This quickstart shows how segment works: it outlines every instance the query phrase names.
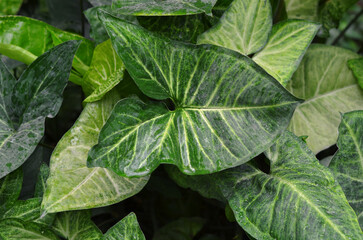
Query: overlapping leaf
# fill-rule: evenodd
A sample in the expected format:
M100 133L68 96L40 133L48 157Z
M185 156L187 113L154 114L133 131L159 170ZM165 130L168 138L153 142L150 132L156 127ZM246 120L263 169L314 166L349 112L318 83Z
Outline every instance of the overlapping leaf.
M201 13L212 14L212 9L217 0L165 0L161 1L155 0L114 0L112 3L112 8L120 14L128 15L149 16L172 15L188 15Z
M67 83L72 64L73 57L80 43L74 41L70 41L60 45L45 53L30 65L21 76L18 81L11 75L2 61L0 61L0 122L0 178L17 169L32 153L43 135L44 129L44 122L46 117L53 117L57 114L62 102L62 93Z
M0 180L0 214L3 214L6 210L10 208L18 198L19 197L22 186L23 175L22 174L22 169L18 169Z
M363 91L358 85L356 80L347 65L347 60L355 59L359 56L351 51L336 47L324 45L315 44L310 47L295 74L286 88L297 97L307 100L297 108L291 121L289 129L299 136L308 136L307 141L308 145L313 152L316 153L336 143L338 133L337 129L340 122L340 112L345 112L363 109Z
M260 52L253 56L253 60L275 78L285 87L298 67L305 53L319 29L319 25L311 22L296 20L287 20L279 23L273 26L272 31L267 44Z
M116 51L123 61L128 71L142 91L150 97L157 99L171 98L176 106L176 111L170 111L162 104L144 103L136 99L125 99L118 103L100 135L99 143L89 153L88 166L99 166L109 168L120 175L135 176L145 175L151 172L161 163L175 164L186 174L198 174L215 172L244 163L267 148L285 128L295 107L299 101L291 95L276 81L248 58L237 53L221 48L210 46L198 46L174 41L164 38L104 13L101 17L108 31Z
M360 59L353 59L348 61L348 65L349 67L352 71L354 75L358 81L359 86L363 89L363 58L358 58Z
M317 21L318 19L318 14L319 0L285 0L285 8L289 19L303 19Z
M357 0L329 0L331 1L326 1L324 5L321 7L320 14L320 20L323 24L323 26L327 29L336 28L339 24L340 20L350 7L357 3L359 1Z
M50 176L47 182L47 187L42 206L49 212L55 212L79 209L91 208L113 204L131 196L139 192L148 181L148 177L130 179L121 177L106 169L100 168L89 169L86 165L87 154L89 150L97 141L100 130L106 121L114 105L120 99L113 90L100 101L93 103L88 103L75 124L64 136L58 144L52 155L50 166L51 171Z
M257 239L362 239L363 235L359 227L356 215L348 203L341 188L328 169L321 165L302 140L286 131L266 153L271 160L270 173L265 173L252 165L247 164L215 174L209 175L211 183L215 183L227 200L237 221L248 234ZM189 178L194 178L192 184L199 178L206 176L184 176L183 182L185 186ZM175 169L168 169L169 173L173 176Z
M78 35L66 32L40 21L22 16L9 16L5 17L0 17L0 43L0 53L13 59L29 64L33 62L36 58L53 47L63 42L71 40L83 40L75 56L73 65L77 72L73 71L72 72L70 80L77 84L81 85L82 83L80 78L87 70L92 58L93 50L93 43L90 41Z
M129 215L124 218L115 225L105 233L104 237L101 239L106 240L117 240L121 239L126 240L145 240L145 236L141 230L139 225L137 221L136 215L134 213L130 213Z
M4 0L0 1L0 16L7 15L15 15L19 10L23 1L24 0Z
M334 156L330 163L329 167L333 172L341 186L346 196L349 203L355 211L358 217L358 220L362 229L363 229L363 111L354 111L343 115L341 123L339 127L339 137L337 143L339 150Z
M228 48L246 55L248 55L256 52L263 48L267 41L272 27L272 12L270 2L266 0L236 0L231 3L228 9L223 15L217 24L198 38L198 44L211 44Z

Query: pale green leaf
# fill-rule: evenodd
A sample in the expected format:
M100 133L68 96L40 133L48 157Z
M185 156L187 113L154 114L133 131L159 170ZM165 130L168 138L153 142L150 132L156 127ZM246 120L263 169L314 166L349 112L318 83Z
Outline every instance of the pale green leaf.
M218 23L209 30L201 35L198 39L198 44L210 44L224 47L241 53L245 55L248 55L256 52L263 48L267 41L272 27L272 12L270 2L267 0L234 0L232 3L220 19Z
M115 225L105 233L104 237L101 239L106 240L121 240L119 239L126 240L145 240L145 237L141 230L139 225L137 221L136 215L134 213L130 213L129 215L124 218Z
M165 225L156 231L152 239L153 240L171 240L169 239L178 240L193 240L196 235L198 234L205 224L205 219L197 217L191 217L189 218L181 218L175 221L169 223Z
M358 81L359 86L363 89L363 58L358 58L360 59L353 59L348 61L348 65L349 67L352 71L354 75Z
M93 222L91 219L91 212L87 210L80 211L74 211L58 213L55 219L52 227L55 232L60 236L66 239L71 240L98 240L102 238L102 233Z
M279 23L273 26L271 34L267 44L262 50L253 57L253 60L263 68L284 86L287 84L298 67L303 57L319 28L319 25L314 23L300 20L288 20Z
M0 214L3 214L7 209L11 207L18 198L20 194L23 180L22 169L20 168L15 171L9 174L4 178L3 177L0 181Z
M0 3L0 16L7 15L15 15L19 10L22 4L23 0L1 0Z
M341 123L339 127L339 136L337 144L339 149L331 161L329 167L333 172L341 186L346 196L349 203L356 212L361 227L363 230L363 111L353 111L355 112L350 112L343 115Z
M46 117L52 118L57 114L62 102L62 93L67 83L72 64L73 57L80 43L72 40L57 46L45 53L34 61L25 71L21 76L19 80L15 82L15 78L9 73L2 61L0 61L0 81L2 82L0 86L0 139L0 178L15 170L24 163L26 159L30 156L43 136L44 130L44 122Z
M65 134L56 147L52 155L50 165L50 177L48 178L46 191L42 205L49 212L55 212L78 209L82 209L98 207L113 204L121 201L139 192L148 181L148 177L131 179L120 177L113 172L103 168L93 168L91 169L86 166L87 155L89 150L97 141L100 130L103 126L111 112L114 104L120 99L114 91L108 94L100 101L93 103L88 103L73 127Z
M89 153L88 165L93 167L97 166L109 168L122 176L134 176L147 175L162 163L176 164L186 174L201 174L215 172L241 164L249 160L269 147L285 128L295 107L299 104L299 100L291 95L274 79L247 57L226 49L213 46L187 44L171 40L152 33L104 13L101 17L111 37L114 48L124 62L126 68L141 90L150 97L157 99L171 98L177 108L171 112L163 104L145 103L135 99L124 99L117 104L107 123L101 132L99 142Z
M307 100L297 108L290 123L289 129L299 136L308 136L307 141L309 147L315 153L325 149L336 143L338 133L337 129L340 122L340 112L345 112L363 109L363 91L358 85L356 80L347 65L347 61L359 57L356 53L350 51L342 48L317 44L315 44L310 47L295 74L286 88L297 97Z
M303 19L317 21L318 19L318 10L319 0L284 0L285 2L285 8L289 19Z
M188 15L201 13L205 13L212 16L212 9L217 0L165 0L161 1L155 0L112 0L112 8L120 14L129 15L145 16L178 15Z
M105 41L107 42L102 43L96 47L94 53L91 65L84 77L83 89L88 97L83 101L88 102L92 102L100 100L104 95L118 84L123 78L125 69L124 65L119 57L114 50L111 44L111 40Z

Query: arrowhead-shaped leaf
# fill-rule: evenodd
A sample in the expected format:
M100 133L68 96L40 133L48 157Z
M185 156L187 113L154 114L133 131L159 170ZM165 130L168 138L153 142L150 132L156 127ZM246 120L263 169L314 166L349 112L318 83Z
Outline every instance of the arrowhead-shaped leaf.
M112 91L100 101L93 103L88 103L75 124L63 137L58 144L53 153L51 158L50 167L51 172L47 183L47 187L43 202L42 204L46 211L53 212L99 207L119 202L135 194L141 190L148 181L148 177L130 179L121 177L111 171L101 168L95 168L91 169L86 166L87 155L89 150L97 141L100 130L103 126L111 112L114 105L120 98Z
M357 214L361 228L363 229L363 111L354 111L343 115L341 123L339 127L339 136L337 144L339 149L331 161L329 167L333 172L344 191L348 201Z
M320 26L314 23L300 20L287 20L274 25L268 41L265 47L260 52L253 56L253 60L263 68L285 87L298 67L305 53L316 34Z
M358 58L360 59L353 59L348 61L348 65L349 67L352 71L354 75L358 81L359 86L363 89L363 58Z
M217 24L198 38L198 44L210 44L224 47L241 53L245 55L248 55L256 52L263 48L267 41L272 27L272 12L270 2L267 0L234 0Z
M1 84L0 87L0 156L0 179L17 168L31 155L44 133L44 122L46 117L53 117L57 114L62 102L62 93L67 83L72 64L73 57L80 43L72 40L58 46L45 53L30 65L21 76L18 81L9 73L5 65L0 61Z
M358 86L357 82L347 65L347 61L359 57L356 53L341 48L325 45L315 44L310 47L295 74L287 86L288 90L297 97L307 100L297 108L288 128L298 136L308 136L306 141L311 150L316 153L336 143L338 133L337 129L341 119L340 112L346 112L363 109L363 90Z
M272 143L285 128L295 107L299 104L299 100L292 96L275 80L248 58L235 52L212 46L200 46L182 43L158 36L139 27L122 21L105 13L101 17L108 31L116 51L123 61L128 71L142 91L147 95L156 99L164 99L171 98L176 106L176 110L170 112L163 104L145 103L135 99L125 99L118 103L100 135L99 143L89 152L88 166L98 166L110 168L120 175L135 176L145 175L151 172L161 163L175 164L184 172L190 174L199 174L215 172L241 164L249 160L269 147Z
M145 236L141 230L139 225L137 221L136 215L134 213L130 213L129 215L124 218L115 225L105 233L104 237L101 239L106 240L121 240L119 239L128 240L145 240Z
M161 1L155 0L113 0L112 4L112 8L117 11L117 13L125 15L150 16L171 15L188 15L201 13L212 14L212 9L217 0L165 0Z
M216 184L227 200L234 213L236 220L248 234L257 239L362 239L363 235L359 227L356 215L348 203L341 188L329 170L320 164L303 140L289 132L285 132L265 154L271 159L270 172L265 173L252 165L246 164L218 173L210 175L210 182ZM188 178L194 178L191 184L199 178L204 176L185 176L182 181L185 187ZM169 174L173 175L174 169L169 169Z

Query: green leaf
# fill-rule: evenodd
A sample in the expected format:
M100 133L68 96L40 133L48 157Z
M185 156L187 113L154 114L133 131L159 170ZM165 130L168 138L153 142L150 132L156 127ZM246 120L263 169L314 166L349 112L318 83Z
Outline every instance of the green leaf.
M90 41L78 35L63 31L37 20L20 16L9 16L5 17L0 17L0 32L2 33L0 36L0 53L11 58L22 62L28 64L32 63L36 58L53 47L69 40L83 40L74 58L73 66L77 71L72 73L70 80L77 84L81 85L82 81L79 74L83 75L88 69L88 67L91 62L93 51L93 43Z
M55 47L38 58L27 68L18 81L9 73L4 64L0 62L1 81L0 92L1 100L0 105L2 109L0 113L0 155L2 156L0 160L0 178L15 170L24 163L27 158L31 155L44 133L44 122L46 117L52 118L57 114L62 102L62 93L67 83L72 64L73 57L80 43L75 41L70 41Z
M352 71L354 75L358 81L360 87L363 89L363 58L358 58L360 59L353 59L348 61L348 65L349 67Z
M110 118L101 132L99 142L89 153L88 166L97 166L109 168L122 176L142 176L150 173L161 163L175 164L186 174L204 174L218 171L244 163L268 148L285 128L295 107L299 104L299 100L290 95L282 86L247 57L232 51L212 46L198 46L170 40L149 32L142 28L128 23L104 13L101 17L111 37L114 48L123 61L128 71L140 89L148 96L157 99L172 98L177 110L171 111L161 104L144 103L136 99L124 99L117 104Z
M42 164L40 167L39 173L38 175L38 179L35 186L34 197L42 197L46 189L46 180L48 179L50 172L50 170L47 164L43 163Z
M30 198L32 199L22 200L18 200L5 212L4 213L0 218L1 219L11 218L15 218L20 219L24 221L30 221L35 220L40 217L41 213L40 207L42 198Z
M206 221L204 219L197 217L193 217L189 218L181 218L177 220L167 224L156 231L152 239L155 240L171 240L169 239L178 240L193 240L194 238L203 227Z
M107 42L102 43L96 47L94 53L91 65L84 77L83 89L88 96L83 102L92 102L100 100L104 95L118 84L123 78L125 69L124 65L119 57L114 50L111 44L111 40L105 41Z
M136 215L134 213L130 213L129 215L124 218L115 225L110 229L107 231L103 238L103 240L121 240L119 239L128 240L145 240L145 237L141 230L139 225L137 221Z
M63 137L60 141L52 154L50 166L50 176L47 182L47 187L42 205L45 210L49 212L55 212L79 209L93 208L113 204L119 202L135 194L141 190L148 181L148 177L130 179L121 177L106 169L100 168L95 168L91 169L86 166L87 155L89 150L97 141L100 130L109 116L114 105L120 99L113 91L108 94L100 101L93 103L88 103L74 125Z
M356 110L363 109L363 91L358 85L356 80L347 65L347 61L359 57L355 53L345 49L325 45L315 44L310 47L296 72L286 88L297 97L307 100L297 108L288 128L298 136L306 135L308 145L315 154L321 151L336 143L338 133L337 129L340 122L340 112L346 112Z
M319 0L285 0L285 8L289 19L303 19L317 21L318 19L318 10Z
M4 178L0 179L0 215L4 213L7 209L11 207L18 198L20 194L23 180L22 169L20 168L15 171L10 174L9 174Z
M250 164L245 164L229 170L210 175L210 182L216 184L223 193L234 213L236 220L248 234L257 239L362 239L363 236L358 224L357 218L348 203L341 188L329 170L320 164L303 140L286 131L265 154L271 159L270 172L267 174ZM191 185L199 178L204 176L187 176L194 179Z
M102 238L102 233L93 222L91 219L91 212L87 210L80 211L75 211L58 213L53 224L53 229L59 236L69 240L73 239L82 240L98 240Z
M339 127L339 135L337 144L339 149L331 161L329 167L336 177L346 195L348 201L358 216L358 219L361 227L363 230L363 111L353 111L355 112L350 112L343 115L341 123Z
M253 60L263 68L285 87L298 67L305 53L316 34L320 26L314 23L300 20L288 20L279 23L273 26L271 34L267 44L262 50L253 57Z
M88 0L93 6L97 6L110 5L112 4L112 0Z
M272 27L272 12L270 2L267 0L234 0L231 4L227 11L223 15L217 24L198 38L198 44L210 44L224 47L241 53L245 55L248 55L256 52L263 48L267 41Z
M359 1L357 0L330 0L325 2L325 4L320 8L322 8L320 12L320 21L326 29L337 28L341 19L350 7L351 7Z
M51 231L45 227L41 225L35 223L29 222L25 222L19 219L7 219L3 220L0 220L0 238L3 240L32 240L30 239L39 240L58 240L57 236Z
M23 1L21 0L1 0L0 3L0 16L7 15L15 15L19 10L21 6Z
M153 0L113 0L112 4L112 8L120 14L127 15L145 16L178 15L189 15L194 14L205 13L212 16L212 9L217 0L165 0L161 1Z

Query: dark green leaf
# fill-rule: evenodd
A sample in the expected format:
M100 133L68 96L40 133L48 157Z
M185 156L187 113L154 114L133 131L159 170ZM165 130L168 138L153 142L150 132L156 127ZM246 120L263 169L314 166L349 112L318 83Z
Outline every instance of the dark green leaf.
M339 137L337 143L339 150L334 156L330 163L329 167L333 172L344 191L348 201L358 216L358 219L361 227L363 230L363 111L355 111L353 112L347 113L342 116L342 121L339 127Z
M19 169L13 172L0 180L0 214L3 214L6 210L7 209L11 207L18 198L20 194L22 186L23 175L22 174L22 170L20 167Z
M32 199L22 200L18 200L13 204L11 208L7 209L7 210L1 217L0 215L0 219L15 218L20 219L24 221L30 221L35 220L40 217L41 213L40 207L42 198L30 198Z
M48 179L50 172L50 170L47 164L43 163L42 164L40 167L39 173L38 175L38 179L36 183L35 188L34 197L42 197L46 189L46 180Z
M154 235L153 240L193 240L195 236L203 227L205 223L205 220L201 218L197 217L192 217L194 218L181 218L166 225L158 229Z
M1 99L0 106L2 109L0 113L0 155L2 156L0 160L0 179L23 164L26 159L31 155L41 138L44 132L44 122L46 117L53 117L57 114L62 102L62 93L67 83L72 63L73 57L80 43L75 41L71 41L62 44L45 53L30 65L21 76L19 80L15 83L15 79L8 72L4 64L0 61L1 81L9 83L0 86L0 93Z
M319 0L284 0L285 2L285 8L289 19L303 19L317 21L318 19L318 10Z
M161 1L155 0L113 0L112 4L112 8L120 14L128 15L147 16L173 15L188 15L201 13L205 13L211 16L212 12L211 11L213 7L217 0L165 0Z
M350 7L357 3L359 1L357 0L328 0L330 1L326 1L322 8L319 15L320 15L320 20L325 28L328 29L334 28L338 27L339 23L340 20Z
M348 61L348 65L349 67L352 71L354 75L358 81L359 86L363 89L363 58L358 58L360 59L353 59Z
M130 213L129 215L124 218L110 229L107 231L103 238L103 240L121 240L119 239L128 240L145 240L145 237L141 230L139 225L137 221L136 215L134 213Z
M15 15L19 10L23 1L24 0L1 0L0 3L0 16L5 15Z
M299 100L292 96L274 79L248 58L232 51L212 46L199 46L173 41L149 32L137 26L124 22L105 13L102 18L111 38L114 48L123 61L128 71L142 91L150 97L157 99L171 98L176 106L176 111L169 111L165 106L151 103L146 104L136 99L123 100L118 103L100 135L99 143L89 152L88 166L99 166L109 168L123 176L137 176L149 174L161 163L175 164L187 174L199 174L215 172L241 164L249 160L269 147L272 143L285 128L295 107L299 104Z

